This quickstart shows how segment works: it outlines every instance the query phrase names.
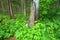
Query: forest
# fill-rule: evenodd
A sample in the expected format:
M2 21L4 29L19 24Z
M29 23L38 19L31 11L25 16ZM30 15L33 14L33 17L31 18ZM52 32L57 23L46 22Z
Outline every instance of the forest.
M60 0L0 0L0 40L60 40Z

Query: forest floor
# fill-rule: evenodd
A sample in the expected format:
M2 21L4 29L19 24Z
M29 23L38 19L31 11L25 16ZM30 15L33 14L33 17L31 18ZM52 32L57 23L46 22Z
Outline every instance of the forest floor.
M47 14L47 15L41 15L40 20L39 20L35 22L35 25L34 28L26 27L26 24L28 20L28 17L26 19L23 17L23 15L18 15L19 16L15 15L15 17L14 17L15 19L10 19L8 16L5 15L0 15L0 21L1 21L2 18L2 22L0 22L0 30L1 30L1 32L3 32L3 33L0 33L1 36L0 39L1 37L7 38L11 36L11 34L16 36L17 40L28 40L29 39L29 40L60 40L60 15L59 14L52 14L52 15L51 14ZM10 26L8 27L8 26ZM15 17L16 17L16 18ZM8 31L7 31L8 30ZM4 32L3 31L4 31ZM10 32L9 31L10 31ZM3 34L4 34L4 35ZM19 35L18 35L19 34ZM3 35L3 36L2 35Z

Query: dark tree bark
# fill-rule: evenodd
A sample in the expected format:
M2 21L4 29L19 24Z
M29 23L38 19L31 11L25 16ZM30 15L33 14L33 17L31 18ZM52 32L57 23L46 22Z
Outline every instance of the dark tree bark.
M1 0L1 5L3 13L5 13L4 5L3 0Z
M10 18L14 17L13 16L12 8L10 0L8 0L8 6L10 14Z

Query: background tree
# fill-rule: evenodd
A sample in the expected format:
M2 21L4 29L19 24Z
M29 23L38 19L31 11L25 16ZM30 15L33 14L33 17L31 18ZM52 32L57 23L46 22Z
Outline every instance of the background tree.
M12 8L10 0L8 0L8 6L10 14L10 18L14 17L13 16Z
M1 5L3 13L5 13L5 10L3 0L1 0Z
M24 17L26 17L26 0L24 0Z

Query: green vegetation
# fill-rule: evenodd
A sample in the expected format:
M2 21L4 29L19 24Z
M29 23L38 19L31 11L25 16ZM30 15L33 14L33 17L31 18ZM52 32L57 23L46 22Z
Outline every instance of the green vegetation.
M4 38L8 38L14 36L16 36L17 40L29 40L27 39L32 40L59 40L60 38L60 26L59 28L60 24L60 20L59 22L60 18L59 17L60 15L56 15L56 13L53 17L53 15L49 16L51 15L43 15L45 16L42 15L40 19L41 20L36 21L35 24L34 28L27 27L26 24L27 20L26 20L22 17L21 16L22 16L21 13L19 17L14 19L10 19L5 16L3 16L2 15L2 19L4 17L4 19L0 24L0 38L3 37ZM21 18L19 19L20 16ZM47 18L47 16L48 16L48 17Z
M10 15L11 14L11 11L9 15L9 11L8 11L9 9L8 9L7 1L4 0L3 2L5 6L4 6L6 12L3 12L2 7L0 7L0 40L8 39L7 39L15 36L16 37L16 40L60 40L60 0L40 0L40 4L39 4L39 15L40 16L38 20L34 21L35 22L33 27L30 27L26 25L28 23L29 18L32 14L29 12L30 11L30 5L32 1L29 0L25 0L26 1L26 8L25 8L25 11L23 11L24 9L22 4L24 4L24 1L23 0L20 1L19 0L10 0L11 4L12 4L12 10L13 10L13 13L12 14L13 14L13 16ZM24 13L26 11L26 17L25 16ZM12 17L11 19L10 17ZM22 2L20 3L20 2ZM1 1L0 1L1 2ZM1 3L0 3L1 4ZM0 6L1 6L1 5ZM10 5L11 6L11 5ZM34 16L35 16L35 15Z

